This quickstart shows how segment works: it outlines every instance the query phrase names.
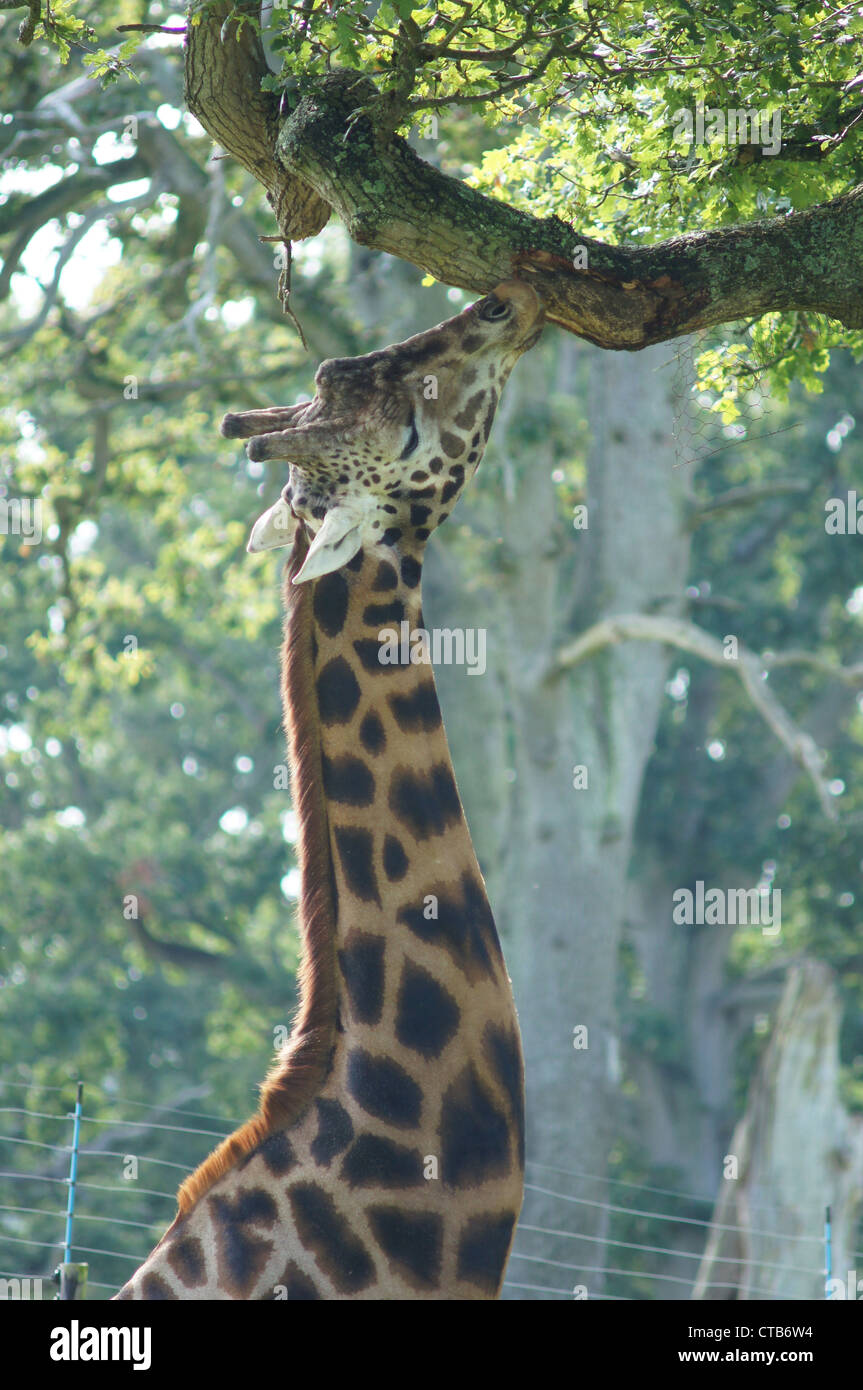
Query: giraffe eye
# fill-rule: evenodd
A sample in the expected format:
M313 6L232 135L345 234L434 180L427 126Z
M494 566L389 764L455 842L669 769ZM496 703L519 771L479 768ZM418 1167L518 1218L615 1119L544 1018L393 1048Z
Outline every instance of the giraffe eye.
M479 317L486 321L490 321L499 320L507 316L510 312L510 305L505 301L491 300L481 309Z

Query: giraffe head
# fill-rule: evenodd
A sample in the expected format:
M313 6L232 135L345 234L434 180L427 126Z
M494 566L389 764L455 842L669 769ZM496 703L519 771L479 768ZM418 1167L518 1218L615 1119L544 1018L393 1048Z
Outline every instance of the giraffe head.
M290 463L290 477L279 501L256 522L247 548L253 551L289 544L299 522L315 535L295 583L315 579L346 564L362 547L399 544L416 553L448 514L482 457L503 385L519 356L539 340L544 315L537 293L521 281L509 280L455 317L405 341L362 357L325 360L317 370L315 399L299 406L226 415L220 428L224 437L248 437L247 451L251 460L284 459Z

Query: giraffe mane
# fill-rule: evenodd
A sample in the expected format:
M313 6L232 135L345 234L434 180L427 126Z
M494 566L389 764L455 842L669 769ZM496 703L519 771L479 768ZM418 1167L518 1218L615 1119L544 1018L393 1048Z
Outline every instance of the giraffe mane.
M326 810L321 792L320 730L316 716L311 646L313 625L311 587L291 583L304 562L308 547L304 528L299 526L285 574L286 611L282 665L286 733L291 754L293 800L299 823L297 854L301 877L299 917L303 953L298 974L299 1006L291 1037L262 1084L258 1112L234 1133L228 1136L181 1186L178 1193L178 1218L185 1216L222 1176L251 1154L269 1135L292 1124L310 1103L328 1069L335 1040L337 1003L335 945L335 896Z

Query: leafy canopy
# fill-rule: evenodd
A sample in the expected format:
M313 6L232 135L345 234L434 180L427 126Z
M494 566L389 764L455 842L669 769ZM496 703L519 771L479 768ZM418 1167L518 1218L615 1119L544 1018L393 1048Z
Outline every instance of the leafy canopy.
M433 136L470 113L486 127L486 150L447 169L475 187L536 215L564 217L586 235L607 242L648 244L697 230L781 215L822 203L863 181L863 85L859 60L863 5L782 4L771 0L665 0L654 5L597 0L548 4L463 0L416 6L406 1L278 4L261 16L259 5L191 4L187 24L219 23L221 41L230 45L248 25L261 35L271 68L262 85L280 96L283 116L336 65L372 77L378 91L373 115L380 129ZM717 410L726 423L735 419L750 376L767 365L773 390L783 397L794 378L817 392L833 346L844 345L863 358L863 332L849 333L821 315L771 315L738 331L736 343L725 336L699 364L699 384L715 393ZM72 13L69 0L46 11L36 32L55 43L64 62L73 44L90 50L84 60L104 81L135 72L130 59L140 33L116 48L93 48L101 13L86 5ZM147 21L174 31L179 23L157 4L147 7ZM728 114L746 115L740 136L729 136ZM751 124L761 115L760 135Z

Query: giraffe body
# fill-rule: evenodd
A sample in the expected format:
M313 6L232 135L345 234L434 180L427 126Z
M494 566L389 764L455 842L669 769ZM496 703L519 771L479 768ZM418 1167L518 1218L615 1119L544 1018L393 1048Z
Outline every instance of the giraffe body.
M117 1297L153 1299L485 1299L497 1297L522 1199L524 1123L521 1047L512 992L456 786L429 662L382 663L381 633L422 629L421 574L423 546L479 463L502 386L519 355L536 341L543 321L539 301L529 286L507 282L457 318L366 358L322 364L315 400L303 406L225 417L223 433L250 436L250 456L288 458L292 470L281 500L254 527L250 549L294 543L286 575L283 686L294 798L300 824L301 924L304 941L300 1012L290 1041L263 1086L260 1112L217 1150L181 1189L177 1221Z

